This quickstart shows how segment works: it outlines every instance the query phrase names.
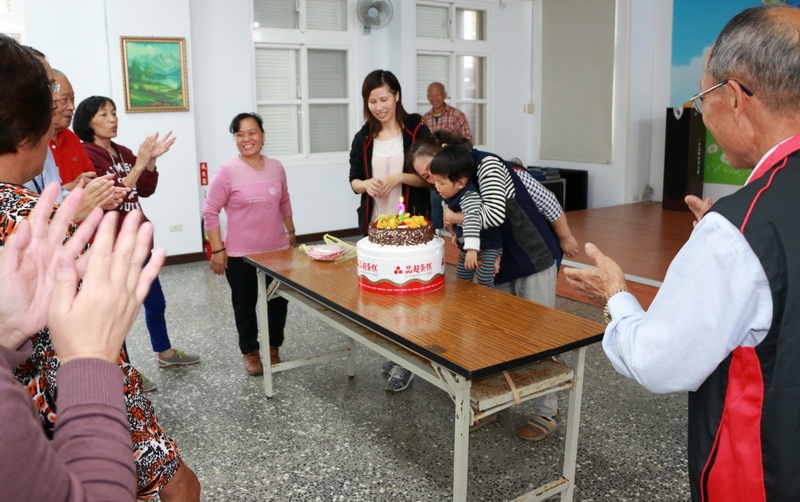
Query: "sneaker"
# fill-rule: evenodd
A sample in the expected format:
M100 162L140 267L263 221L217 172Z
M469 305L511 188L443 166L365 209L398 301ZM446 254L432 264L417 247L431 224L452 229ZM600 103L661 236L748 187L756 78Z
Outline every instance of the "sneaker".
M398 365L394 361L388 360L386 360L382 365L381 370L382 374L387 375L389 375L394 367Z
M535 415L521 426L517 430L517 434L521 439L531 441L540 441L558 430L562 419L559 411L555 416L549 419L539 415Z
M414 374L409 370L399 365L395 365L391 370L389 379L387 385L387 391L398 392L405 390L414 378Z
M164 358L158 356L158 364L159 368L164 368L172 366L183 366L196 364L200 362L200 358L199 355L190 354L180 350L175 350L175 352L172 356Z
M260 352L257 350L243 355L244 364L246 373L251 376L256 376L263 375L263 365L260 356Z
M151 392L157 390L157 385L152 381L148 378L146 376L143 372L139 371L138 372L142 382L142 391L146 393Z

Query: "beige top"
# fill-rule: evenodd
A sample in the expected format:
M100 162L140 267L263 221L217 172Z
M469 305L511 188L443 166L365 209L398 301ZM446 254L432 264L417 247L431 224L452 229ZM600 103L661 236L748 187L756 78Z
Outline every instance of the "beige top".
M372 159L373 178L378 179L384 179L389 175L403 172L404 162L403 139L402 134L398 134L396 137L387 141L374 140ZM375 220L379 215L392 214L396 214L399 200L402 195L402 184L398 184L386 197L380 198L375 198L375 203L370 221Z

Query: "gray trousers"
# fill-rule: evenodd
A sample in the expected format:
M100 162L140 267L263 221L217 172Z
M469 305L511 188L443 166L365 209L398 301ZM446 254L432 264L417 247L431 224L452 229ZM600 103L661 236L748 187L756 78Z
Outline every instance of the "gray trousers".
M551 267L543 271L502 284L496 284L496 289L530 301L554 308L555 304L557 273L557 266L555 262ZM556 393L551 393L531 401L535 413L548 418L555 416L558 410L558 399Z

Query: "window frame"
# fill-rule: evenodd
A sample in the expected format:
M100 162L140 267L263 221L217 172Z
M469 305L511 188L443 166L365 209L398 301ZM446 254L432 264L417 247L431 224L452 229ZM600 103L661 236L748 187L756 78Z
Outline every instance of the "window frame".
M483 124L470 124L473 135L482 130L483 138L476 138L476 145L488 145L491 134L490 105L493 45L491 41L493 37L493 5L457 0L416 0L415 9L421 5L441 8L446 6L450 22L448 38L438 38L415 36L415 67L417 75L417 86L421 95L417 96L417 108L423 114L430 110L430 104L426 98L426 93L420 87L418 57L427 55L434 56L444 56L448 58L448 79L444 82L448 95L447 103L456 108L462 105L477 105L483 108ZM483 89L483 98L466 98L461 93L461 87L456 80L458 57L469 56L482 58L484 62ZM485 40L461 40L456 38L456 16L459 9L483 11Z
M270 28L251 26L253 35L253 54L252 59L254 80L253 91L253 101L256 107L285 104L300 107L300 152L294 153L280 154L281 159L306 159L325 160L325 158L338 159L349 151L349 140L344 143L341 150L326 152L311 153L309 110L312 105L331 104L346 105L347 124L342 125L346 131L351 131L355 113L354 106L356 95L352 76L355 72L356 55L355 24L351 18L353 14L352 7L347 1L348 26L346 31L316 30L306 28L305 0L297 0L300 16L298 29ZM296 99L283 99L277 100L259 99L257 89L258 75L256 65L256 52L260 49L298 50L300 54L299 61L300 66L299 85L300 96ZM347 86L347 96L340 98L309 98L308 50L331 50L344 52L346 61L343 73Z

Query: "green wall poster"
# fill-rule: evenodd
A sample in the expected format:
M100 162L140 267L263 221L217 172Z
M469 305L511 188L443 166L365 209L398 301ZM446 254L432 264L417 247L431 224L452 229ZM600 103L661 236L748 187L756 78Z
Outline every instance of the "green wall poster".
M710 48L724 24L740 11L761 4L781 4L795 6L800 6L800 0L673 0L672 54L671 73L671 107L682 106L689 97L699 92L705 55ZM738 170L731 167L721 149L711 134L706 133L706 148L704 182L742 186L752 170Z
M737 169L732 167L728 161L727 157L722 150L715 139L709 131L706 131L705 163L704 168L704 183L715 183L742 186L749 176L753 169Z

